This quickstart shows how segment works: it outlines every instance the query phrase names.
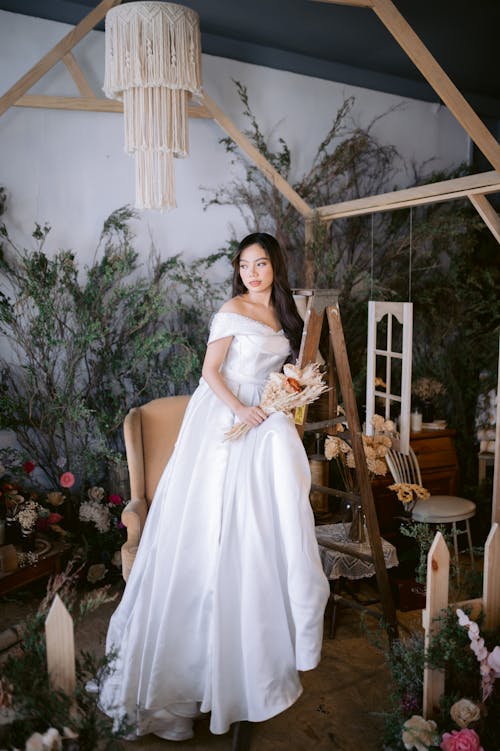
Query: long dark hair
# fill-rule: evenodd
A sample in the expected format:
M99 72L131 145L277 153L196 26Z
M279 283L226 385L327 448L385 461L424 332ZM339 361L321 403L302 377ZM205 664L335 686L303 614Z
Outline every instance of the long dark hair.
M271 234L257 232L248 235L240 242L232 263L234 269L232 286L233 296L242 295L248 291L241 279L239 271L239 261L242 251L251 245L256 244L261 247L269 258L273 269L273 284L271 296L271 300L284 332L290 344L294 361L298 356L300 347L303 326L303 322L297 310L289 284L288 280L286 264L283 252L278 242Z

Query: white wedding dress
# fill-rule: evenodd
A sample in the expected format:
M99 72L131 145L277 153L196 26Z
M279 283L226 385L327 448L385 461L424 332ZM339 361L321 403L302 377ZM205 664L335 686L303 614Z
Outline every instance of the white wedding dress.
M114 671L103 681L99 701L101 708L118 722L125 714L139 736L151 732L174 741L192 737L192 717L211 711L210 729L215 734L226 733L233 721L264 721L294 704L302 690L297 671L314 669L320 658L324 609L330 590L321 566L309 499L310 475L306 454L292 420L278 412L236 441L224 441L224 433L235 423L235 416L202 379L188 406L175 449L158 485L122 601L110 620L106 650L118 652ZM267 375L280 369L291 351L286 337L265 324L239 314L222 312L214 315L209 342L229 335L233 338L221 371L228 385L244 405L257 405Z

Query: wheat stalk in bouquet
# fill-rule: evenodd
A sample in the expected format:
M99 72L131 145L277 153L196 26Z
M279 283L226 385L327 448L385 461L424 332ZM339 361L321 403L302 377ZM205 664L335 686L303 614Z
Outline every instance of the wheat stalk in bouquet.
M283 373L274 372L270 374L264 388L259 406L268 415L277 412L283 412L290 416L295 408L310 404L329 388L324 382L322 374L317 363L310 363L302 369L294 365L288 364L284 366ZM240 437L250 430L251 426L244 423L236 423L225 435L226 440L233 440Z

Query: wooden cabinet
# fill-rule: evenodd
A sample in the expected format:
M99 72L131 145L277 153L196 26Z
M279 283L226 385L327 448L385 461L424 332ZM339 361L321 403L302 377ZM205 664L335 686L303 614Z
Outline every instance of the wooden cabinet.
M458 487L459 470L454 441L455 431L448 429L443 430L425 430L411 434L410 443L417 457L422 475L422 483L432 494L455 495ZM397 535L401 523L402 505L397 499L396 494L387 487L394 482L389 474L384 477L375 479L372 483L375 504L381 532L383 537L390 539Z
M422 484L433 494L456 495L458 484L459 471L458 462L454 441L455 431L447 429L443 430L426 430L411 434L410 442L418 460L422 476Z

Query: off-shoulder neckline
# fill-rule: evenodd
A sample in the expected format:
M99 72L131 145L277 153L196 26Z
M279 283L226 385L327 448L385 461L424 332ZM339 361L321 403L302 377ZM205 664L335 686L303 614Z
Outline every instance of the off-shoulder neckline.
M271 330L274 334L278 334L283 333L283 328L280 328L280 330L276 330L268 324L264 322L246 315L239 313L231 311L218 311L215 315L231 315L246 319L265 327Z

